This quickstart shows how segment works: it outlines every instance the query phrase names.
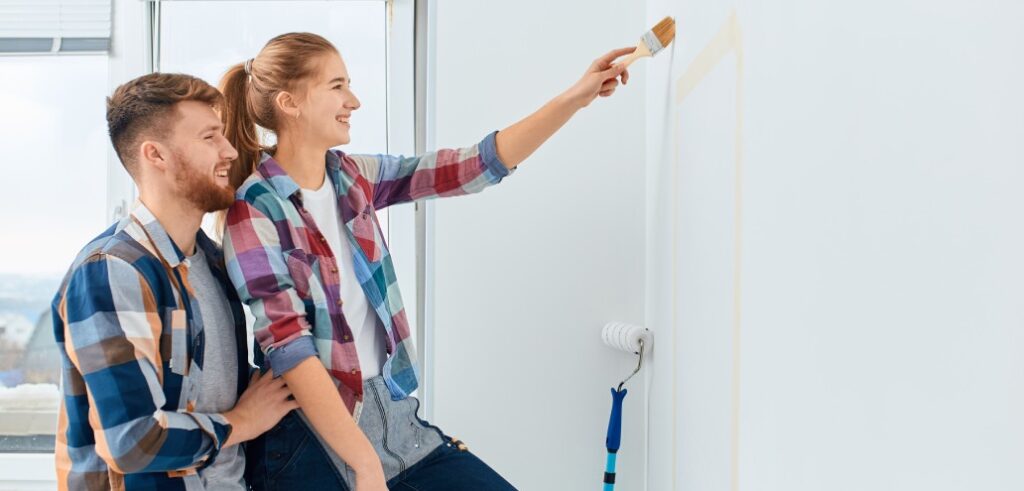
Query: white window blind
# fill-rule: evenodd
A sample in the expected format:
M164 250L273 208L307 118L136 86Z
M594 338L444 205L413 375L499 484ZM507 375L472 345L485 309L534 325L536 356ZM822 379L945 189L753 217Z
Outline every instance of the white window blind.
M21 53L64 53L105 52L109 50L111 27L111 0L0 0L0 54Z

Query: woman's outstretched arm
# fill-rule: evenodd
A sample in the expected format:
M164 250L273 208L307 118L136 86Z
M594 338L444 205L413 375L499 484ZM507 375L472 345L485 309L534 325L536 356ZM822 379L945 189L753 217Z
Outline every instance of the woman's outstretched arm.
M635 47L615 49L594 61L580 80L567 90L550 101L538 110L520 121L499 132L496 136L497 156L509 168L515 168L528 157L567 122L577 111L588 105L598 96L605 97L612 95L619 84L620 75L623 84L628 82L629 75L624 66L611 64L616 59L634 51Z

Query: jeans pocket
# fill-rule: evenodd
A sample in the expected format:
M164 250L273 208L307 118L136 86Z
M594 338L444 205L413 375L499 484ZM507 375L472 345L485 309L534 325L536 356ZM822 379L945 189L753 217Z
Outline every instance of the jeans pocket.
M450 441L449 437L443 433L441 429L418 416L418 410L420 406L420 401L414 397L410 397L407 399L414 401L413 407L410 415L410 419L416 430L417 440L417 445L432 447Z
M267 489L274 490L313 489L321 491L347 490L340 472L334 465L314 433L294 411L288 415L276 426L263 436L266 440L262 463L265 467L265 474L267 481Z
M268 445L266 458L267 466L267 475L271 481L278 480L288 475L296 466L304 452L306 446L309 445L310 436L304 433L301 437L289 436L278 440L282 445Z

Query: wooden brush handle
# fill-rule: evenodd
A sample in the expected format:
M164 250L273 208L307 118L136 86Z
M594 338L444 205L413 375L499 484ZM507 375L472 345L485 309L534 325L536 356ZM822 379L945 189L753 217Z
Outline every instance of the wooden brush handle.
M619 65L623 65L624 68L628 68L633 62L640 58L651 56L651 53L642 39L641 41L636 47L636 50L632 53L620 59L619 61L614 64Z

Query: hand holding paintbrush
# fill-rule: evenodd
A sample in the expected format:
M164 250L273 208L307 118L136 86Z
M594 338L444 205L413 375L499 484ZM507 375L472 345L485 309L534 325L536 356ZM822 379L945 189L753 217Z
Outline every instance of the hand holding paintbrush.
M564 92L522 120L498 132L496 136L496 150L501 161L509 168L515 168L557 131L580 109L587 106L598 97L607 97L612 95L620 82L625 85L630 77L626 67L638 58L654 55L672 42L675 32L674 20L667 16L651 30L645 33L637 47L622 48L611 51L594 61L580 80ZM622 56L626 57L615 63Z
M573 100L578 101L580 107L585 107L598 96L607 97L613 94L620 81L624 85L628 83L629 75L627 67L639 58L653 56L665 48L673 41L675 34L675 21L670 17L666 17L649 31L644 34L636 47L616 49L595 60L584 75L567 93Z
M594 61L583 76L571 87L563 95L578 108L586 107L598 96L607 97L613 94L621 79L621 84L626 84L629 78L629 74L624 65L613 65L612 63L615 59L633 52L635 48L629 47L612 50Z

